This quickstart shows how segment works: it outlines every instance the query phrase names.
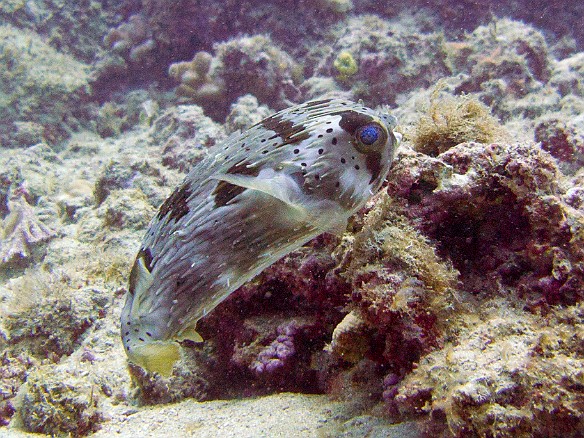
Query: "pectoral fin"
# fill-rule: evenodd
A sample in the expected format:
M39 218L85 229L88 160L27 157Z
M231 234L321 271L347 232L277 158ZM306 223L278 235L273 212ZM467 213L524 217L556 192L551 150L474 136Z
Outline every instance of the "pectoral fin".
M275 174L268 177L258 176L252 176L237 174L218 174L212 178L227 182L244 188L261 192L269 195L283 202L301 214L306 215L306 208L298 201L298 188L296 183L293 179L286 175L280 174Z
M196 331L196 327L195 329L194 325L183 330L179 333L175 339L179 341L188 340L198 343L202 342L204 341L202 337Z

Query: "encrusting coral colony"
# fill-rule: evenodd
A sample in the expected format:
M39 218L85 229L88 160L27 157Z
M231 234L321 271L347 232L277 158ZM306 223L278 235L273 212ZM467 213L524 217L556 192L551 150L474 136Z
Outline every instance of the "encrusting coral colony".
M200 401L263 395L285 391L329 395L352 406L353 414L379 417L420 436L575 437L584 435L584 38L584 5L563 1L547 6L545 2L393 2L382 5L368 0L266 1L156 0L75 3L15 0L0 3L0 157L0 426L54 435L87 436L130 409L193 398ZM168 378L127 363L119 337L120 311L132 263L150 219L171 192L214 145L283 108L314 98L345 97L373 108L385 106L398 118L402 140L386 183L349 222L345 232L320 235L247 282L196 325L204 343L182 342L182 357ZM542 20L537 8L547 10L555 20ZM345 425L322 434L340 436Z

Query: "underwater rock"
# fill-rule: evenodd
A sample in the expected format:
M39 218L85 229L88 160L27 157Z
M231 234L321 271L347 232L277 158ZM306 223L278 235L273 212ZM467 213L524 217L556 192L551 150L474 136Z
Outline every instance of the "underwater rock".
M199 401L209 400L213 394L212 382L218 379L217 374L221 369L213 369L215 362L214 358L206 351L200 351L192 349L183 356L180 366L176 367L171 377L164 377L155 373L148 373L142 368L129 363L128 367L134 387L132 398L136 399L141 405L153 405L176 402L188 398L193 398Z
M260 105L256 97L250 94L239 97L232 105L229 113L226 118L225 122L226 130L230 133L247 129L253 125L268 117L273 112L265 105Z
M76 127L75 107L82 104L82 99L88 93L89 66L78 61L67 55L58 52L43 41L41 37L33 32L21 30L4 24L0 29L0 58L5 66L0 76L3 91L7 95L2 99L13 104L0 106L0 145L11 147L31 146L18 142L27 139L36 143L42 136L42 140L54 145L68 137L72 127ZM35 124L34 133L31 137L31 123ZM18 125L20 129L14 129L20 121L26 123ZM22 131L26 126L28 133Z
M458 341L423 358L413 372L397 385L393 400L401 418L421 418L427 432L484 436L491 433L501 436L558 436L577 437L583 426L582 384L584 360L583 316L581 307L555 309L546 319L526 313L500 301L494 300L483 304L485 310L478 315L469 314L458 316Z
M230 40L215 47L219 64L215 75L224 83L227 92L224 99L228 103L234 102L237 98L246 94L251 94L257 97L259 102L267 104L272 108L279 110L298 100L300 96L296 86L302 74L301 68L290 55L273 43L269 37L261 35Z
M550 115L540 120L535 128L535 141L540 142L542 149L548 152L557 159L560 167L565 174L573 174L579 170L584 163L584 117L579 125L575 119L567 120L558 115Z
M478 97L492 109L495 115L504 120L511 116L525 116L533 118L549 110L559 100L559 96L546 89L545 85L551 77L552 61L545 38L538 30L526 24L508 19L499 19L486 26L480 26L466 38L463 43L456 43L446 46L450 58L455 66L454 73L462 73L465 77L455 89L455 94L468 93L478 93Z
M561 96L565 96L569 94L584 97L584 53L581 52L567 58L561 60L555 64L550 80L550 84L558 90Z
M446 54L444 50L444 37L438 33L422 34L404 27L393 26L387 21L373 15L362 15L348 18L346 26L330 29L329 35L335 42L324 54L322 47L316 46L308 56L308 69L314 69L314 75L336 77L344 87L350 89L354 98L362 98L372 105L395 104L398 94L420 87L427 87L441 77L450 75L450 71L446 64ZM339 62L345 57L345 62Z
M206 156L206 150L224 138L226 133L223 128L205 115L201 107L194 105L179 105L164 112L154 121L151 133L151 141L160 147L162 152L162 164L167 167L185 173Z
M79 345L82 337L99 317L99 312L104 304L103 297L94 291L81 291L77 300L50 298L41 299L32 308L13 313L5 316L4 325L7 332L7 343L13 356L18 352L26 352L40 359L49 359L55 363L63 356L71 355ZM21 300L25 300L25 290L20 290Z
M11 0L0 3L0 17L3 23L7 23L27 31L39 34L47 44L59 51L70 54L86 63L91 63L94 59L95 54L100 50L100 38L95 36L104 35L107 31L119 18L118 14L123 13L127 6L127 2L116 2L112 3L104 2L77 2L63 3L58 0L31 1L23 0Z
M99 396L91 384L78 376L73 376L53 365L46 365L39 368L28 376L18 407L19 418L25 430L54 436L67 434L75 436L84 436L99 429L99 425L104 419L104 415L99 408Z
M517 144L513 145L465 143L450 149L435 159L424 155L404 154L394 168L388 191L402 206L404 215L416 221L416 227L429 237L435 240L440 254L447 255L461 275L464 289L478 293L511 293L532 305L567 304L582 301L582 286L584 279L584 253L581 245L583 220L582 213L570 208L561 200L559 183L561 175L552 157L533 144Z

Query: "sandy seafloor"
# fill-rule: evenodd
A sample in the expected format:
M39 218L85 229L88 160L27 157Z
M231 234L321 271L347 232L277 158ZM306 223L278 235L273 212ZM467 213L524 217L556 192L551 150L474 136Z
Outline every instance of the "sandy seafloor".
M8 0L0 8L0 436L56 435L245 437L584 436L584 33L584 7L570 2L370 2L366 0L319 0L314 2L108 1ZM354 218L343 235L320 237L278 263L238 291L200 324L205 346L186 346L182 360L169 380L128 366L119 335L119 318L131 266L149 221L192 166L232 132L249 127L275 111L307 100L333 96L357 100L397 115L403 139L385 186Z

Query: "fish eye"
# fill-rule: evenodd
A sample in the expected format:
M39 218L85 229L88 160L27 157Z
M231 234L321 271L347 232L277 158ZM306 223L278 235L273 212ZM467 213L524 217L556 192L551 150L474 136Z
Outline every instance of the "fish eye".
M366 145L371 145L377 141L380 135L380 127L376 125L367 125L361 129L358 133L358 140L362 143Z
M356 144L355 147L362 153L378 152L385 145L388 136L386 131L382 126L374 122L373 123L369 123L358 128L355 133Z

